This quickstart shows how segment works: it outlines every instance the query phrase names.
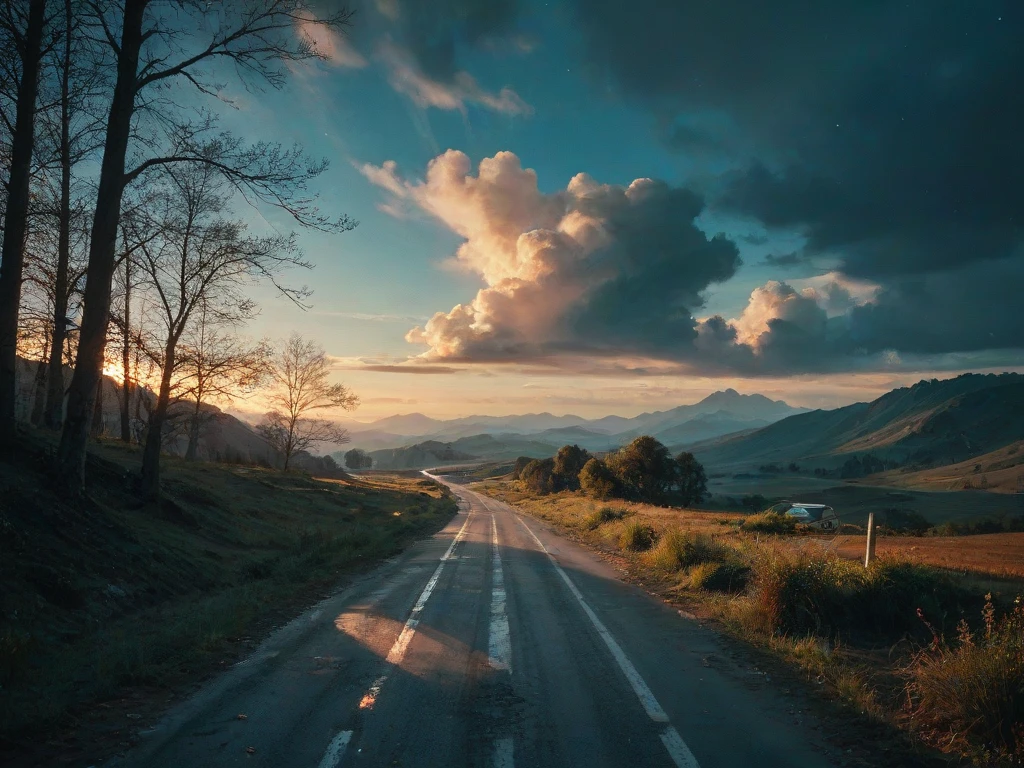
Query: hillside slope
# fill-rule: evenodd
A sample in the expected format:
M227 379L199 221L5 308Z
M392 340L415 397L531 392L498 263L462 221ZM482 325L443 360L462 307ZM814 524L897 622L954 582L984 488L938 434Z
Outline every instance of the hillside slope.
M103 709L80 706L99 697L114 699L123 684L145 685L154 690L186 682L242 649L233 638L255 637L263 626L290 616L289 610L332 587L344 571L391 556L411 540L440 529L457 510L449 492L423 477L320 481L301 474L165 459L163 502L141 503L131 487L139 451L111 441L90 448L85 496L70 500L55 493L48 469L54 436L30 433L15 456L0 456L0 764L6 764L4 750L35 742L40 731L70 728L78 721L102 715ZM86 727L91 739L101 730L94 724ZM112 730L125 728L124 714Z
M743 466L794 461L810 461L824 467L836 466L851 455L870 454L902 463L948 464L994 450L1024 437L1024 376L1017 374L965 374L954 379L923 381L911 387L894 390L870 403L859 403L830 411L819 410L789 417L751 433L693 444L692 449L705 464L715 467Z
M1017 441L998 449L954 464L932 468L916 470L898 469L868 476L863 481L881 485L943 491L970 490L976 489L999 493L1024 493L1024 441Z

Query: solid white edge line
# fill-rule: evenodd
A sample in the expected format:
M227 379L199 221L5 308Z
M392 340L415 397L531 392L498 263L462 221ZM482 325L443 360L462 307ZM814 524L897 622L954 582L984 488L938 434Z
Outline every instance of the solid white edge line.
M507 670L511 673L511 643L509 623L506 610L506 602L507 596L504 584L504 574L500 555L498 531L495 516L491 514L492 540L492 589L489 632L489 663L492 668Z
M661 733L660 737L677 768L699 768L698 762L676 729L670 725Z
M335 768L339 764L353 733L350 729L338 733L328 746L319 764L318 768Z
M514 516L547 556L555 569L579 603L606 645L630 684L650 718L654 721L668 723L670 719L648 686L609 631L586 602L582 594L559 564L532 530L518 514ZM699 768L699 764L677 730L670 723L660 736L663 743L678 768Z
M629 660L615 639L586 602L582 594L558 563L554 559L540 540L523 520L517 516L518 520L529 533L540 548L549 558L554 568L577 600L612 654L651 719L658 722L668 722L668 717L639 673Z

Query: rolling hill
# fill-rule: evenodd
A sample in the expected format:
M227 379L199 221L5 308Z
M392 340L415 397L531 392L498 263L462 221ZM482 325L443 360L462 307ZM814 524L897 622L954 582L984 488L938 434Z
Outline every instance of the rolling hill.
M954 379L922 381L911 387L896 389L869 403L858 403L831 411L818 410L785 418L753 432L717 438L696 443L690 447L702 462L713 468L746 467L767 463L805 462L824 467L835 467L851 457L867 454L903 464L936 465L950 464L1000 448L1024 437L1024 376L1009 373L998 375L965 374Z

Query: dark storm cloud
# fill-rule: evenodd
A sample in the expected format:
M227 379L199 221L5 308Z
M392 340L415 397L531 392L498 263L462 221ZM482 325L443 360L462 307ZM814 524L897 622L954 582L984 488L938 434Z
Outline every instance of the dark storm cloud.
M754 216L767 226L799 230L808 237L804 253L837 256L842 273L884 285L875 303L852 314L851 328L867 346L930 352L1024 346L1016 295L993 285L1024 258L1024 151L1020 135L1024 119L1024 3L994 0L907 3L902 0L860 0L829 3L789 0L767 4L737 0L669 2L638 0L627 8L610 0L578 0L578 17L590 48L590 73L652 111L656 128L704 112L727 115L740 133L723 132L722 146L741 135L732 152L734 170L725 177L715 207ZM700 130L668 135L668 144L691 154L706 150ZM765 260L784 267L796 259L788 255Z
M840 249L848 274L870 277L920 272L1007 255L1022 236L1024 152L1020 151L1020 127L1024 119L1024 5L996 0L934 2L924 6L899 0L862 0L827 3L789 0L768 4L734 0L665 3L658 0L639 0L627 9L608 0L579 2L579 17L590 44L591 58L603 75L660 116L702 109L724 111L746 130L762 161L736 175L724 203L771 225L806 227L812 250Z
M425 74L434 79L445 82L452 80L459 69L457 58L460 48L470 48L495 43L513 31L521 10L521 3L516 0L393 0L398 10L394 22L397 40L407 48Z
M612 243L595 253L583 268L615 275L598 286L568 319L574 337L592 348L611 347L618 350L655 353L683 349L691 345L697 334L692 313L704 305L701 293L712 283L725 281L733 275L741 262L735 243L721 235L710 239L692 222L705 207L702 198L691 191L652 182L642 199L630 205L612 205L590 198L581 201L579 211L604 220Z
M801 252L791 252L784 254L769 254L764 257L764 263L769 266L786 267L796 266L801 264L806 260Z

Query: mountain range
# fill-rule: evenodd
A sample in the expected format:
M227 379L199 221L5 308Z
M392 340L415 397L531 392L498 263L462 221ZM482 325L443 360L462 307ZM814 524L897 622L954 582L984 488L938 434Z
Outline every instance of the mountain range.
M646 412L634 417L609 416L591 420L575 415L556 416L546 413L494 417L479 415L447 420L434 419L419 413L391 416L369 423L343 422L352 435L352 446L368 451L380 468L418 468L444 463L474 460L501 460L524 456L542 457L551 455L562 445L574 443L593 451L612 450L642 434L650 434L672 447L762 427L788 416L807 411L757 394L747 395L728 389L710 395L699 402L664 411Z

